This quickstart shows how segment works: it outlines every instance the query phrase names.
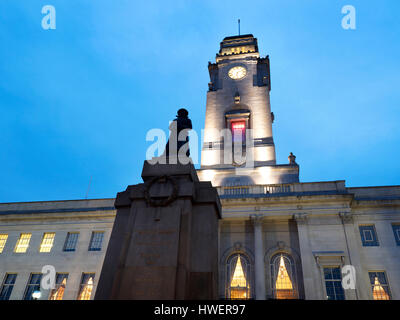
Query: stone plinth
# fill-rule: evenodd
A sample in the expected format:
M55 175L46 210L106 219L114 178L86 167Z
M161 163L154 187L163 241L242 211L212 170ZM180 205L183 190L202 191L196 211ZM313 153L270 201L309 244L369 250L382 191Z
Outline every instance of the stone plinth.
M160 164L152 165L145 161L142 173L144 183L130 186L123 192L118 193L115 203L117 213L99 281L95 299L217 299L218 250L218 220L221 216L221 206L217 192L210 182L200 182L192 164Z

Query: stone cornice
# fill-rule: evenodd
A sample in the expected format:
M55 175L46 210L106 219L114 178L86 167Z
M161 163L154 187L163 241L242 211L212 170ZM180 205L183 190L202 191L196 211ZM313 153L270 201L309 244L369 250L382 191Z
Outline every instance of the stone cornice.
M82 208L76 207L78 208L63 208L45 209L23 210L14 210L0 211L0 216L3 215L11 215L32 214L36 214L57 213L67 213L88 212L109 211L116 211L115 207L92 207Z
M349 194L341 194L316 194L312 195L300 194L291 194L283 195L285 194L273 195L248 195L245 197L221 197L221 203L225 205L234 205L238 204L242 206L255 204L260 205L261 203L265 203L269 205L277 204L281 204L316 203L339 202L343 202L349 205L353 199L353 195Z
M49 212L45 213L41 212L29 213L30 214L23 213L3 215L0 215L0 221L5 222L20 221L18 222L27 221L43 221L76 220L87 220L100 219L106 221L111 219L112 221L115 217L116 213L116 209L110 210L82 211L76 210L78 211L70 212Z
M357 198L352 201L351 207L354 208L364 208L389 207L400 207L400 199L386 199L388 198L364 199Z

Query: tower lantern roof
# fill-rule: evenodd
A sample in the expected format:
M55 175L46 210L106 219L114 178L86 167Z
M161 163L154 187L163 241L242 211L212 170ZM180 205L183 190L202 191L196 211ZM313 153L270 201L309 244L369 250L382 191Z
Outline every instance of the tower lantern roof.
M220 48L218 56L223 56L239 54L252 53L258 53L258 48L257 39L251 34L247 34L245 35L241 35L225 37L220 44Z

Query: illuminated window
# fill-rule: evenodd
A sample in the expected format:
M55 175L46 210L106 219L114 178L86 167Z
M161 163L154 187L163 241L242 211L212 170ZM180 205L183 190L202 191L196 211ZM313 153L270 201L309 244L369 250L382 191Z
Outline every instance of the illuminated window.
M233 121L235 122L231 122L232 140L233 141L240 141L244 142L245 140L246 125L245 121Z
M31 234L29 233L21 233L20 238L19 238L15 247L14 252L19 253L25 253L27 250L29 246L29 243L31 238Z
M385 273L386 272L369 272L370 281L374 300L391 300L391 296L389 287Z
M96 231L92 232L92 235L89 247L89 251L99 251L101 250L104 233L105 232L101 232Z
M8 236L7 234L0 234L0 253L2 253L6 243Z
M56 278L56 282L55 287L51 292L49 300L62 300L66 285L68 276L68 274L58 273L57 272Z
M283 253L279 253L271 259L271 270L273 282L272 284L273 288L274 297L277 299L297 299L298 297L296 287L296 275L294 265L292 259L289 255Z
M42 241L40 247L39 252L50 252L52 248L55 236L55 233L44 233Z
M79 235L80 234L76 232L74 233L68 233L67 236L64 246L64 251L75 251Z
M77 300L90 300L92 291L93 291L93 285L95 273L83 273L82 276L79 293L78 296Z
M42 276L42 274L40 273L32 273L31 275L25 291L24 300L33 300L32 294L36 291L40 291L40 284Z
M11 294L16 280L17 274L6 274L4 280L0 293L0 300L9 300Z
M227 298L232 299L250 299L250 291L249 274L250 266L247 260L244 255L237 254L232 256L228 260L228 269L227 280L228 278Z
M327 298L329 300L345 300L345 296L343 286L342 288L342 284L341 269L338 267L327 267L323 269L324 271L324 275L325 283Z
M244 46L240 47L235 47L231 48L231 53L233 54L246 53L247 51L251 51L248 47Z

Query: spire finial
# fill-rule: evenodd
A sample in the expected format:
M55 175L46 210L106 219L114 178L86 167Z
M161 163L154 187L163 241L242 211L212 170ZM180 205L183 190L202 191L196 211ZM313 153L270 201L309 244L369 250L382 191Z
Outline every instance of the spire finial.
M238 19L238 34L240 37L240 19Z

